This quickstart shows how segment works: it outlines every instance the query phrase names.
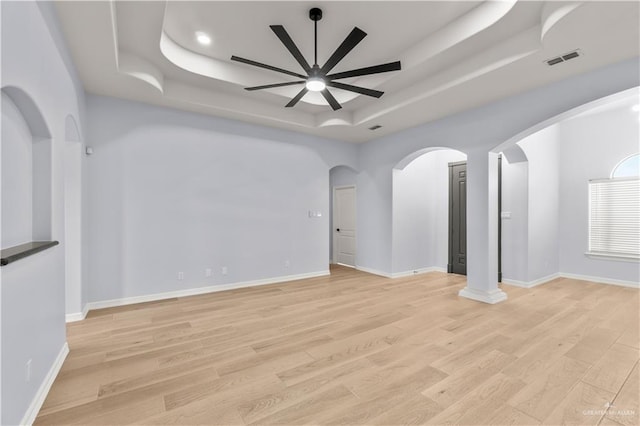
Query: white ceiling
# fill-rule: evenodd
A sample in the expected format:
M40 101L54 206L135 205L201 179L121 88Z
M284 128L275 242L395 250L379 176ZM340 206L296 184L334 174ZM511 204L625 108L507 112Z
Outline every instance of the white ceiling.
M487 103L640 54L640 3L633 1L544 2L507 0L503 1L385 1L282 2L98 1L56 1L57 11L74 60L87 92L141 101L354 142L365 141ZM318 93L309 93L293 109L283 107L300 90L300 86L248 92L243 87L290 81L290 76L231 61L232 54L303 74L303 70L270 29L269 25L282 24L309 62L313 64L313 22L307 17L310 7L322 7L324 17L318 24L318 62L322 64L356 25L369 35L334 68L333 73L400 60L403 70L340 81L386 92L379 100L336 89L329 89L344 108L334 112ZM543 61L578 48L584 56L552 67ZM210 46L202 46L195 39L196 30L208 33L213 40ZM373 132L367 128L378 124L384 127Z

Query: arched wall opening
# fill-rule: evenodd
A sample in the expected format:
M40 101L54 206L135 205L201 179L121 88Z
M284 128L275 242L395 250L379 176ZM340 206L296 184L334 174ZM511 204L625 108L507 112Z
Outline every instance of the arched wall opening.
M342 165L331 167L329 174L330 195L329 212L329 264L340 264L356 267L357 248L355 231L357 233L357 213L355 210L355 204L357 204L357 180L358 172L350 166ZM344 228L339 232L337 224L339 219L336 211L339 207L336 200L336 190L339 193L343 192L346 197L353 197L354 207L353 214L354 236L350 235L349 231L345 234ZM343 249L346 253L346 257L342 258L338 255L341 249L340 244L344 245ZM348 254L353 250L353 258ZM350 188L354 188L352 192Z
M3 249L34 241L52 240L52 155L51 132L40 110L31 97L21 89L13 86L6 86L1 89L2 105L2 228L1 245Z
M434 270L447 271L449 239L449 164L466 161L466 153L448 148L432 147L409 154L394 166L392 180L392 276L401 276Z
M621 159L638 152L640 133L637 113L633 113L633 105L638 105L640 98L637 87L580 106L536 125L496 146L491 152L503 152L503 196L502 217L503 275L505 283L526 287L534 286L558 275L569 275L600 282L638 282L639 275L637 264L591 259L585 254L588 249L588 182L592 179L607 178Z

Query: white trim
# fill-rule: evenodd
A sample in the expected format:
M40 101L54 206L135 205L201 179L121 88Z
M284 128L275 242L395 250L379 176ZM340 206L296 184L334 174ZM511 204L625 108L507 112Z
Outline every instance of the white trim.
M371 274L381 276L387 278L392 278L391 274L385 272L370 268L356 265L355 268L357 270Z
M88 312L89 308L88 304L85 304L81 312L66 314L66 322L68 323L73 322L80 321L85 319Z
M529 282L508 279L502 278L502 284L504 284L524 288L531 288L540 285L544 284L560 277L562 275L555 273Z
M433 272L441 272L445 273L448 271L444 268L434 266L434 267L419 268L414 270L392 273L390 275L391 278L399 278L406 277L423 274Z
M46 376L40 386L19 425L32 425L36 418L38 413L44 402L54 381L58 374L69 352L69 347L67 342L65 342Z
M503 279L502 283L508 285L526 288L530 288L547 283L557 278L566 278L592 282L600 284L611 285L615 285L624 287L637 289L640 288L640 283L632 281L612 279L608 278L583 275L566 273L559 273L554 274L529 282L519 281L517 280Z
M353 188L354 192L355 214L355 223L354 238L357 238L357 194L357 189L356 184L351 184L347 185L332 186L332 196L331 229L331 239L333 259L332 258L331 263L338 264L345 266L352 267L357 267L354 265L350 265L342 264L338 262L337 250L337 239L335 238L336 234L335 230L336 204L336 190L344 189ZM354 258L354 263L357 256L357 239L356 240L356 244Z
M407 271L393 273L389 273L374 269L357 265L354 268L360 271L392 279L405 277L427 273L432 272L440 272L447 273L446 268L436 267L437 266L416 269Z
M600 277L582 275L566 273L559 273L560 277L573 279L593 282L601 284L612 285L620 286L629 288L640 289L640 283L638 282Z
M588 251L583 254L588 257L594 259L600 260L615 261L623 262L640 263L640 257L637 255L630 255L614 254L591 252Z
M218 285L160 293L109 300L88 303L88 310L120 306L161 300L171 298L190 296L217 292L241 288L251 287L285 282L330 275L330 270L324 270L315 272L295 275L283 276L265 279Z
M535 133L550 126L574 117L600 106L613 102L626 99L637 96L638 92L638 87L634 87L586 103L568 110L536 124L515 135L493 148L492 152L500 152L514 144Z
M458 295L466 298L490 304L496 304L503 301L507 300L507 294L500 289L495 289L491 291L485 291L467 287L465 287L459 291Z

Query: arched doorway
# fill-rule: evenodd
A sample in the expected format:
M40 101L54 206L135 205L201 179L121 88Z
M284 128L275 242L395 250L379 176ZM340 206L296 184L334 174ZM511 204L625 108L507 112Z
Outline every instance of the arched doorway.
M356 267L357 246L356 242L357 222L357 198L356 193L357 172L350 167L341 165L330 168L330 256L330 263L352 267Z
M393 170L392 225L392 244L393 248L392 269L392 276L402 276L431 271L447 271L449 262L451 214L450 181L450 165L463 164L466 160L466 153L448 148L434 147L414 152L397 163ZM466 193L462 193L458 199L466 200ZM456 203L457 210L465 207ZM462 245L461 250L466 252L466 247Z

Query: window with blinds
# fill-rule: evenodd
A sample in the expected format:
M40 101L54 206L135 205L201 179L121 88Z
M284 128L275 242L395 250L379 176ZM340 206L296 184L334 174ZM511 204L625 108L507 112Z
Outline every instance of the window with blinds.
M640 180L637 176L630 178L622 178L591 180L589 184L589 254L594 255L613 256L634 259L640 259Z

